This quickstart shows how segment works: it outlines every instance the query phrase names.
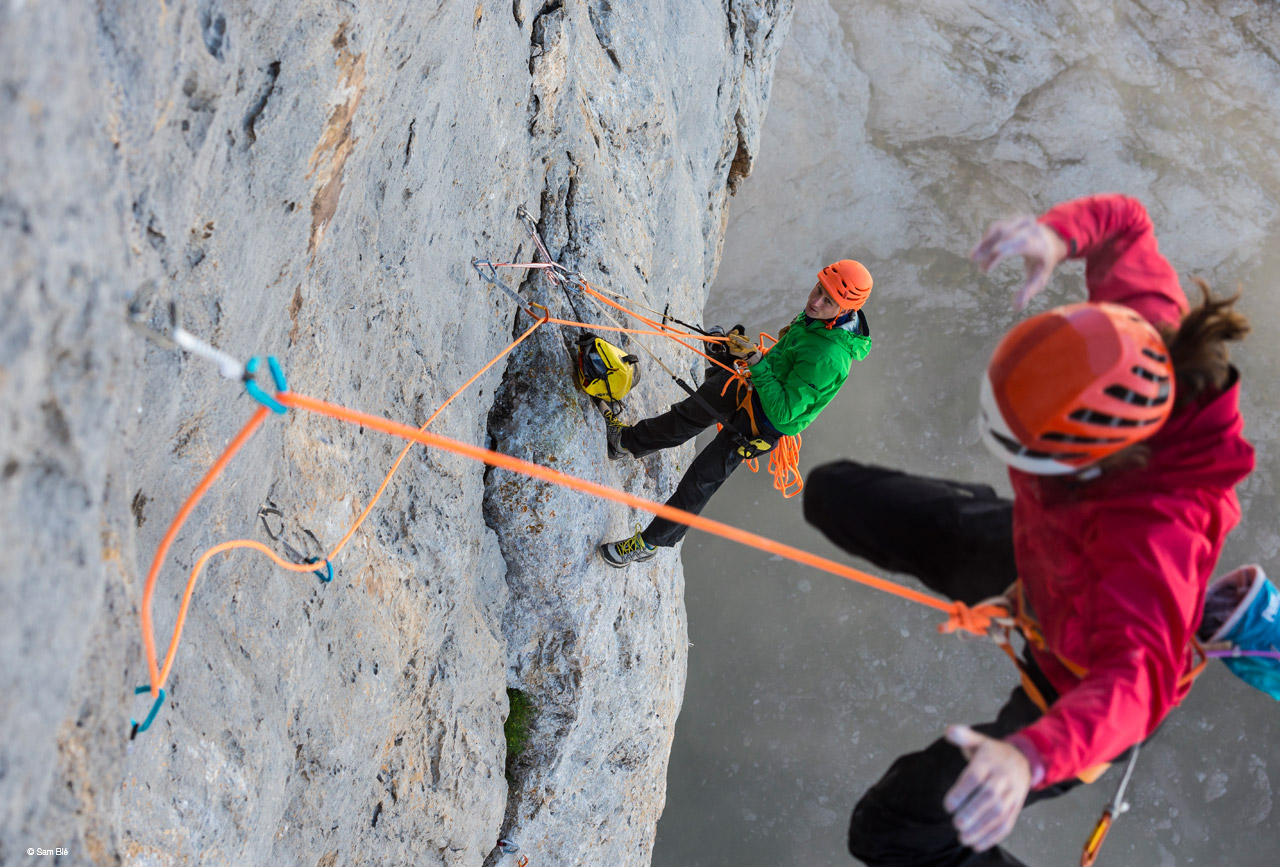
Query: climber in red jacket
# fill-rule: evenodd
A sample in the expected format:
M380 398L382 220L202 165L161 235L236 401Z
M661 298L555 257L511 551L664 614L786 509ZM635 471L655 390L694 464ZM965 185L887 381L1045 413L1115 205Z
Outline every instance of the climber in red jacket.
M852 813L850 851L869 865L1013 865L1021 863L999 848L1025 804L1059 794L1077 784L1077 777L1149 736L1186 693L1208 580L1240 511L1234 488L1254 467L1253 448L1243 439L1237 371L1229 364L1226 342L1243 336L1249 325L1230 300L1215 300L1199 280L1203 301L1190 312L1174 270L1158 251L1150 220L1139 201L1107 194L1060 204L1038 219L1028 216L995 223L970 256L985 272L1006 257L1023 256L1028 278L1014 300L1019 308L1046 286L1056 265L1066 258L1085 258L1089 300L1034 316L1013 328L997 347L981 385L979 428L986 445L1009 465L1014 501L1003 500L988 486L919 477L845 461L815 469L805 490L805 516L839 545L886 568L913 573L937 591L969 603L1008 594L1027 632L1026 674L1049 704L1045 713L1020 686L992 724L949 727L943 740L898 760Z

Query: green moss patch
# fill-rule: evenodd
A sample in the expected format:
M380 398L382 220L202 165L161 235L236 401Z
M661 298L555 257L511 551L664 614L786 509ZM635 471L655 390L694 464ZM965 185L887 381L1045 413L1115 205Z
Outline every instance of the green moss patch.
M521 754L527 745L531 728L535 713L535 707L529 696L521 690L508 687L507 692L509 703L509 714L504 724L504 731L507 749L507 768L511 768L513 763Z

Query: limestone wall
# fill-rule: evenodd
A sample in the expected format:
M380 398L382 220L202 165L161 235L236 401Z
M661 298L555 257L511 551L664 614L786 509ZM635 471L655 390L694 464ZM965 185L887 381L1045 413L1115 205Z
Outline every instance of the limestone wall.
M485 864L500 833L517 840L531 865L648 864L685 672L683 577L674 553L617 574L594 559L593 545L631 530L626 510L422 448L412 453L370 520L338 559L333 584L279 569L249 551L216 558L198 584L162 709L151 729L130 743L128 722L150 706L130 691L148 680L138 625L143 578L171 516L256 405L205 361L153 346L126 325L126 310L148 280L158 288L145 314L160 327L173 301L185 327L235 356L277 355L296 391L417 425L530 321L470 270L472 256L527 260L532 250L514 209L525 202L561 262L647 306L697 317L717 265L730 188L752 168L775 56L790 20L790 0L447 0L417 4L170 2L10 3L0 6L0 337L0 550L0 601L11 624L0 632L0 863L20 863L28 847L66 847L73 863ZM194 558L225 538L268 539L257 512L269 502L281 511L286 540L305 555L329 549L360 512L402 445L386 436L297 411L270 418L192 515L160 576L153 610L162 654ZM650 496L666 494L691 451L623 466L606 461L601 421L571 385L560 334L546 326L444 411L432 430ZM504 734L508 685L524 690L538 707L530 746L507 785ZM652 363L630 406L658 410L678 394ZM521 290L564 316L571 305L536 279ZM670 365L693 366L670 346L652 345Z

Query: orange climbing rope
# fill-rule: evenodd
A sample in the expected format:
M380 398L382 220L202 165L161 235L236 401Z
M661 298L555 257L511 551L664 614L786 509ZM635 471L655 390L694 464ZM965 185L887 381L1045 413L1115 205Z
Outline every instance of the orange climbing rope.
M948 619L938 627L944 633L963 631L984 635L995 620L1008 614L1004 607L988 604L971 607L961 602L947 602L778 541L517 458L428 432L421 429L291 392L278 392L274 398L285 406L310 411L440 449L494 466L639 509L900 597L945 613ZM170 527L152 565L144 591L141 620L153 696L158 695L170 671L196 581L210 557L237 547L249 547L267 554L283 568L293 571L313 571L313 564L288 564L258 542L239 540L223 543L207 551L197 562L189 578L162 672L157 664L150 611L155 579L170 543L196 503L265 418L266 409L259 409L201 482Z
M163 664L159 663L155 645L152 615L152 603L158 574L178 533L194 509L231 460L263 422L268 411L265 407L258 410L215 463L178 512L156 551L144 585L140 618L152 697L159 696L172 668L196 583L208 561L217 554L239 549L256 550L268 556L281 567L294 572L315 572L315 563L289 563L258 541L245 539L223 542L204 552L198 559L190 572ZM650 326L648 330L589 324L551 317L548 308L532 302L529 307L539 309L542 314L530 327L478 371L443 402L422 425L423 432L454 399L543 324L556 324L635 334L673 337L677 334L706 342L724 341L722 337L687 334L637 315L641 322ZM360 515L324 560L326 566L338 556L371 513L414 443L411 439L395 460L381 484ZM601 299L624 312L629 311L596 293Z
M275 396L284 405L317 413L434 447L497 467L629 506L779 556L918 603L947 614L949 619L938 627L944 634L960 630L984 635L994 619L1008 614L1002 606L987 604L971 607L959 601L948 602L869 574L829 559L748 531L517 458L414 428L410 426L292 392L282 392Z
M724 341L724 337L692 335L649 319L605 297L580 278L574 278L585 292L647 325L651 331L594 325L552 318L544 305L531 304L543 312L527 330L452 393L419 429L287 391L275 359L269 359L279 392L271 399L249 377L245 380L251 394L265 405L258 409L211 467L178 512L157 549L144 584L140 618L151 696L160 698L146 722L134 731L145 730L164 696L163 687L171 671L197 580L212 556L247 547L264 554L283 569L296 572L316 572L315 563L291 563L257 541L244 539L227 541L211 547L198 558L189 575L162 666L157 658L151 609L158 574L179 531L202 498L264 420L270 409L283 413L285 406L307 410L404 438L409 440L357 520L323 561L332 578L331 562L345 547L375 507L414 443L439 448L495 466L653 513L751 547L792 560L944 612L949 619L938 627L941 632L967 631L982 634L1008 611L999 605L968 606L960 602L947 602L762 536L522 460L427 432L426 428L467 387L544 324L551 323L630 333L666 336L728 371L739 383L747 383L746 375L684 342L681 337L708 342ZM771 459L770 468L775 476L775 488L791 497L802 488L796 463L800 439L794 437L794 446L782 446ZM551 273L557 266L533 263ZM251 376L258 359L245 368Z
M799 450L802 444L802 438L798 435L782 437L770 452L768 468L773 478L774 489L780 492L783 497L788 499L800 493L803 488L803 479L799 471Z
M265 407L260 407L209 470L181 507L161 541L147 575L143 591L140 616L143 641L148 665L153 697L158 695L163 682L157 665L151 614L152 601L157 575L175 538L191 512L223 471L234 456L261 425L270 411ZM176 650L177 639L184 621L191 588L190 584L183 605L180 609L174 638L171 642L169 652L170 657Z
M244 548L257 550L266 555L283 568L297 572L315 572L315 565L289 563L259 541L243 539L227 541L208 549L198 559L190 572L163 665L158 667L151 613L154 590L158 573L176 536L194 508L232 459L262 423L269 411L265 406L256 412L215 463L175 516L154 557L145 582L140 615L144 646L147 658L152 696L156 698L166 682L172 666L196 583L208 560L216 554ZM364 510L329 554L325 561L333 561L345 547L369 515L414 444L411 439L400 453ZM545 316L538 320L456 390L434 411L419 430L425 430L451 402L495 364L550 319Z

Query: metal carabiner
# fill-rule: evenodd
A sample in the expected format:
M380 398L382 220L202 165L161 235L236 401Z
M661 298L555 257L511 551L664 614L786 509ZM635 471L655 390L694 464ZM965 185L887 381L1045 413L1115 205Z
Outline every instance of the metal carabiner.
M167 331L160 331L152 327L147 320L150 302L157 289L157 281L149 280L143 283L135 293L127 308L127 324L138 333L162 349L171 350L179 348L172 335L180 328L176 302L169 301L170 327Z
M282 546L287 557L295 563L309 565L322 563L325 568L312 570L322 583L331 583L334 576L333 566L329 558L323 555L323 546L313 532L306 528L302 531L322 553L321 556L308 556L294 548L284 537L285 525L283 512L269 501L259 508L258 516L261 520L265 531L268 537ZM280 519L280 530L274 533L268 521L268 516L274 516Z
M489 260L482 260L474 256L471 260L472 267L481 278L488 283L499 284L498 276L494 264ZM488 275L480 268L485 265L489 271Z

